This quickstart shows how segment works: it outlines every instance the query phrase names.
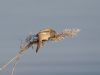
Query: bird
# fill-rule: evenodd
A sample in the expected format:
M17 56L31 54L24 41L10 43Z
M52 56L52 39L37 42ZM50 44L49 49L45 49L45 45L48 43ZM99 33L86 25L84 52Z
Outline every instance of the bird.
M16 64L20 57L31 47L33 48L34 45L37 45L35 52L36 51L37 54L39 50L41 47L44 47L45 42L50 41L55 41L53 42L63 40L65 37L70 38L74 38L72 37L76 36L76 34L81 30L79 29L73 29L67 28L62 31L63 32L58 32L51 28L45 28L41 30L37 33L35 34L30 34L26 37L24 41L22 41L20 47L20 51L14 56L16 57L14 57L5 64L0 68L0 71L6 68L10 63L14 62L13 68L11 74L12 75L13 75L14 69L15 71Z
M62 32L58 33L58 32L51 28L45 28L41 30L38 32L39 33L32 35L34 34L31 34L26 38L24 43L21 45L25 45L20 47L21 49L20 48L21 52L22 52L27 49L31 47L33 48L33 45L37 45L36 50L36 54L42 46L43 48L46 41L59 41L65 38L66 37L72 37L76 35L80 30L78 29L66 29Z
M50 40L51 38L55 38L55 37L57 33L56 31L50 28L46 28L42 30L38 33L37 34L38 40L37 44L36 53L38 52L39 48L43 47L45 42Z

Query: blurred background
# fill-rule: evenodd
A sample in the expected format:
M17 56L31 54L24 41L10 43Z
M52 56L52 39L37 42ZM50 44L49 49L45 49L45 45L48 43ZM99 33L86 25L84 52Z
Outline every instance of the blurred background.
M81 30L80 32L75 38L71 39L66 39L57 43L51 42L47 42L45 46L46 47L41 48L38 54L35 53L35 46L33 50L30 48L26 54L21 58L17 65L14 75L64 75L100 75L100 0L0 0L0 66L5 63L19 51L20 42L31 32L35 35L40 29L49 27L54 29L59 32L66 28L66 27L71 28L78 28ZM4 71L0 71L0 75L10 75L12 69L12 65L10 64Z

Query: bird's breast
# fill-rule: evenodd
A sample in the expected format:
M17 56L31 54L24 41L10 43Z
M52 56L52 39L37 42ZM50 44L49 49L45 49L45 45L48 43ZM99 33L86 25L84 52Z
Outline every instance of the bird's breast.
M39 39L42 40L48 40L50 36L50 33L40 33L39 35Z

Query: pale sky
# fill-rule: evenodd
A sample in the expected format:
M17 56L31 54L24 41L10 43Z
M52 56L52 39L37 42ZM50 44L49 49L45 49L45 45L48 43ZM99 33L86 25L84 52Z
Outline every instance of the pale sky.
M33 52L33 49L29 49L28 53L22 57L16 69L16 71L14 75L34 75L32 74L39 75L52 75L58 74L61 75L100 75L100 34L100 0L0 0L0 65L6 63L8 59L9 59L14 56L19 49L20 41L22 40L31 32L36 34L37 32L43 28L51 27L52 28L59 32L63 30L63 29L67 27L70 28L78 28L81 30L79 34L75 38L71 39L66 39L57 43L49 42L46 43L45 47L43 47L37 55L35 52L35 47ZM7 68L7 72L3 71L0 75L4 75L9 72ZM8 68L12 67L10 64Z

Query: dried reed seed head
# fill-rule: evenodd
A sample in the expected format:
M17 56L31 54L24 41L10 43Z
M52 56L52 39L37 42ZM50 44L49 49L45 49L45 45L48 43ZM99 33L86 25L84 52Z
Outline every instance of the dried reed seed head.
M71 29L65 29L63 32L64 35L67 35L65 36L71 38L75 36L76 36L76 34L81 30L79 29L73 29L69 28Z
M69 28L71 29L65 29L64 32L68 31L79 32L81 30L79 29L75 28L77 29L73 29Z

